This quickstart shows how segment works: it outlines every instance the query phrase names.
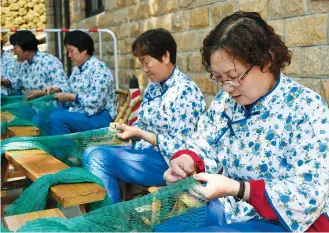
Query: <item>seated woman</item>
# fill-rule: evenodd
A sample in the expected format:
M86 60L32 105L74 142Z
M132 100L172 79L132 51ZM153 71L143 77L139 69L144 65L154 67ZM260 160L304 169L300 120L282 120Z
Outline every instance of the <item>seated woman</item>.
M20 71L19 70L19 64L17 61L10 52L6 51L3 50L3 42L1 39L0 43L1 47L0 53L1 57L0 59L1 67L1 80L10 80L15 77L16 72ZM13 91L13 90L2 85L1 86L1 95L7 96L9 95L16 94L20 94L18 93Z
M62 104L62 108L55 109L50 116L50 125L51 135L56 135L72 133L107 127L113 120L117 113L115 98L115 92L114 81L110 69L100 60L93 56L94 48L94 43L91 37L87 33L77 30L66 34L64 43L68 51L69 56L76 64L68 80L69 88L69 92L56 93L54 98ZM46 87L47 94L61 91L57 87Z
M27 98L29 100L46 95L45 91L43 89L48 86L52 86L60 90L66 91L67 87L67 78L62 65L58 58L46 53L38 51L38 40L32 32L27 30L22 30L14 33L10 38L10 43L14 46L14 50L18 60L23 62L20 66L20 68L15 76L10 79L7 77L1 77L1 85L19 92L23 90L27 93Z
M184 140L196 131L196 126L199 118L205 109L205 103L201 92L195 83L188 78L175 66L176 62L176 52L177 46L171 34L164 29L148 30L137 38L132 46L133 54L138 57L142 65L143 71L148 75L150 82L145 91L143 100L138 115L138 120L131 126L122 124L116 125L117 130L123 131L118 135L124 139L134 139L133 146L104 146L88 148L84 153L83 162L84 168L101 178L104 182L108 194L112 199L113 203L120 202L120 196L119 181L141 185L149 186L165 184L162 175L164 171L168 168L168 161L172 151L176 150Z
M201 117L198 126L198 132L171 158L170 167L164 174L164 178L169 185L187 176L195 169L200 172L208 172L194 175L195 179L207 183L199 189L209 200L215 200L208 207L208 220L206 226L190 231L240 231L244 232L267 231L292 231L296 232L313 231L329 232L328 212L329 208L329 111L327 105L318 94L283 75L281 71L291 60L291 55L281 39L267 23L256 13L238 12L223 19L209 34L203 41L202 54L203 63L210 74L210 78L221 85L223 89L215 98L206 114Z

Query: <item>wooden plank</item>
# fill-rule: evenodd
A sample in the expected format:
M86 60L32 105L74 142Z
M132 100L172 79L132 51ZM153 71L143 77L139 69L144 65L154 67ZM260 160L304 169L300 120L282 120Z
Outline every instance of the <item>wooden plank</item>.
M15 137L28 136L39 136L40 132L40 131L37 127L33 126L8 126L7 129L7 137L12 137L17 136Z
M15 115L14 115L9 112L4 111L2 112L1 113L1 120L3 120L3 119L7 121L8 122L14 119L15 117Z
M40 131L37 127L33 126L8 126L6 131L6 135L2 135L1 138L2 139L3 139L16 136L39 136L40 132ZM14 119L15 117L14 115L9 112L1 112L1 120L5 120L8 122Z
M17 215L13 216L9 216L4 218L4 224L6 228L12 231L16 231L17 230L28 221L31 221L40 218L48 218L55 217L66 218L62 212L57 208L53 209L51 209L35 212L24 214Z
M46 174L52 174L56 173L61 170L65 169L69 167L57 159L52 156L41 150L26 150L24 151L11 151L5 153L6 158L22 171L27 177L33 181L42 176ZM104 200L106 194L106 190L97 184L93 183L78 183L76 184L63 184L57 185L52 187L50 191L50 195L59 203L64 207L75 206L92 202Z

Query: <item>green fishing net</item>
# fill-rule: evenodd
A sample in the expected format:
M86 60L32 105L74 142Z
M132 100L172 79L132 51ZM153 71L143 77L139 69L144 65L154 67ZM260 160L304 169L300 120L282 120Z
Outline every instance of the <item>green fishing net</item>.
M101 129L62 135L49 136L31 137L14 137L6 139L1 141L1 154L3 154L7 151L25 150L32 149L39 149L43 150L49 154L54 155L60 159L64 159L70 157L74 157L81 161L84 150L88 147L92 146L107 145L128 145L128 142L116 137L116 131L109 128L101 128Z
M1 106L2 106L12 103L23 101L26 97L26 95L17 95L13 96L1 96Z
M15 121L6 122L3 118L1 121L1 132L3 136L6 131L6 126L24 126L28 125L37 126L40 130L40 135L46 135L49 120L51 112L54 108L58 107L57 101L53 98L53 94L30 100L28 101L22 98L21 101L12 101L7 104L1 106L1 112L9 112L15 116ZM36 122L32 122L32 119L38 114L38 118L42 119L42 121Z
M78 217L69 219L53 218L43 218L28 222L19 229L18 232L112 232L147 232L158 231L162 232L167 231L184 231L198 227L204 224L207 215L206 200L203 195L197 192L196 188L198 184L191 176L172 185L164 187L153 193L129 201L103 207Z
M45 209L47 199L50 187L60 184L85 183L91 182L96 183L104 187L103 182L99 178L87 171L81 168L70 168L59 171L55 174L48 174L41 177L35 181L32 185L27 188L19 198L5 209L4 216L9 216L39 211ZM106 206L111 203L109 199L106 196L105 200L100 203L96 203L96 207Z

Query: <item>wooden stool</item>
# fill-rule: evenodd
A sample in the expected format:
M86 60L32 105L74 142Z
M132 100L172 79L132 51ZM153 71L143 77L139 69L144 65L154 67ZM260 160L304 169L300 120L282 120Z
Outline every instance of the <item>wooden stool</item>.
M33 150L11 151L5 153L5 158L15 166L19 168L30 180L34 181L40 177L47 174L53 174L59 171L70 167L63 163L61 161L41 150L35 149ZM106 190L99 185L95 183L76 183L74 184L61 184L51 187L50 191L50 195L53 199L64 207L76 206L80 206L81 212L86 213L85 204L104 200L106 194Z
M40 218L48 218L55 217L66 218L62 212L57 208L53 209L51 209L35 212L17 215L5 217L4 220L4 226L8 229L12 231L16 231L17 230L28 221L31 221Z

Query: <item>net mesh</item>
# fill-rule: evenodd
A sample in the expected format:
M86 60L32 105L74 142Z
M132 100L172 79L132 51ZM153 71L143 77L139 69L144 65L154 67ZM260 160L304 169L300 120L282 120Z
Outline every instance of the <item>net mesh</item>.
M12 103L23 101L26 97L26 95L19 95L15 96L1 96L1 106L2 106Z
M109 145L128 145L128 142L122 140L116 136L116 131L110 128L101 128L101 129L62 135L49 136L31 137L14 137L2 140L1 145L1 154L3 154L7 151L11 151L33 149L39 149L43 150L49 154L54 155L60 159L63 160L69 157L74 157L81 161L84 150L88 147L92 146Z
M58 106L58 105L52 94L35 99L27 101L26 102L25 97L15 96L10 96L5 98L5 102L1 96L2 103L3 101L8 104L2 105L1 110L3 112L8 112L12 114L16 117L14 120L8 122L4 119L1 120L1 132L3 136L6 131L6 127L11 126L24 126L28 125L37 126L40 130L41 135L47 135L47 127L46 123L49 122L50 115L53 109ZM38 114L39 118L43 118L41 122L45 124L39 124L36 122L32 122L32 119Z
M191 177L172 185L164 187L155 192L133 200L103 207L78 217L69 219L53 218L44 218L29 222L22 226L18 231L35 232L53 231L54 232L140 232L163 231L182 231L201 226L205 221L207 213L206 206L207 201L204 197L196 191L197 182Z

